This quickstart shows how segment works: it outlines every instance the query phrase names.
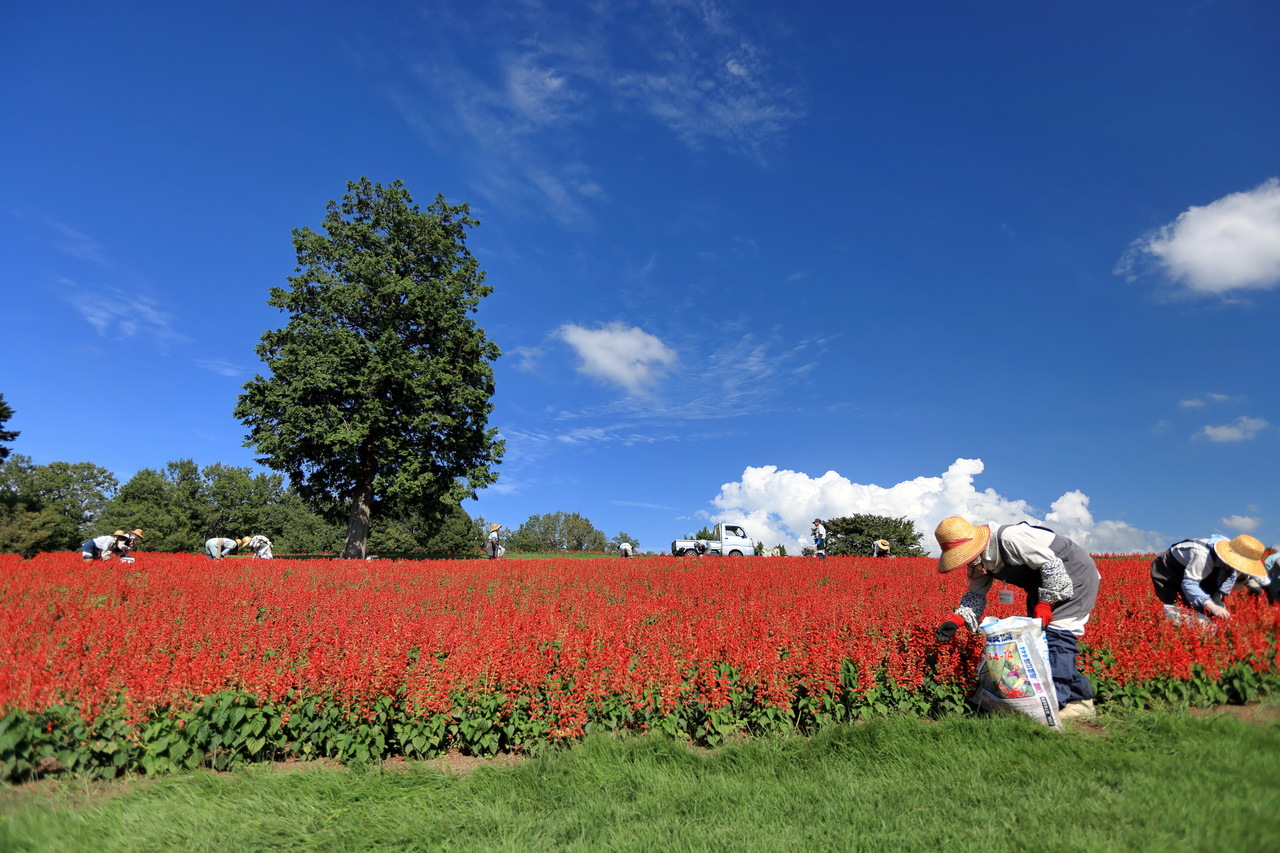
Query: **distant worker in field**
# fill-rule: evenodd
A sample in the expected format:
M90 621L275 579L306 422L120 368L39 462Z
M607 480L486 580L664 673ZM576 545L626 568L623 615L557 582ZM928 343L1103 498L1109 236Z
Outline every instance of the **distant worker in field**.
M882 539L878 539L873 544L873 557L888 557L890 554L891 546L888 540Z
M251 537L247 537L239 543L241 548L247 548L252 552L254 557L262 559L273 559L271 539L261 534L257 534Z
M628 541L624 540L619 543L618 547L622 557L627 558L632 556L633 545Z
M1078 668L1078 644L1096 601L1101 576L1095 562L1084 548L1049 529L1024 522L1008 525L974 525L957 515L943 520L934 533L942 551L937 570L943 574L964 566L970 583L954 612L969 630L978 632L989 591L996 579L1025 590L1027 597L1027 616L1040 619L1048 646L1050 668L1062 719L1088 719L1095 715L1093 686ZM960 625L954 619L941 624L935 634L939 642L950 642Z
M488 534L486 546L486 554L489 559L495 559L502 555L503 550L500 543L499 531L503 525L493 523Z
M109 560L113 554L118 556L123 560L133 561L129 555L131 544L130 534L117 529L113 534L98 536L85 541L81 548L83 560Z
M1251 536L1243 534L1229 540L1223 536L1214 536L1203 539L1185 539L1172 545L1151 562L1151 577L1156 596L1164 605L1171 618L1176 618L1176 609L1181 602L1198 613L1219 618L1231 618L1223 602L1235 584L1237 572L1256 578L1264 578L1267 573L1262 561L1264 549L1260 541Z
M820 518L813 519L812 537L815 544L815 556L821 560L825 560L826 554L825 549L825 545L827 533L825 526Z
M236 551L240 544L238 540L231 538L215 537L207 540L205 544L205 552L207 556L213 559L220 559L227 556Z

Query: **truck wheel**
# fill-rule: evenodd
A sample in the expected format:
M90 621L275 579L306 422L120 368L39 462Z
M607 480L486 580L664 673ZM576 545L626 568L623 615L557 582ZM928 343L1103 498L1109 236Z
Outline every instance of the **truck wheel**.
M682 551L680 556L696 556L696 550L691 548L690 549L686 549Z
M736 550L732 550L728 553L730 557L739 557L743 556L743 552Z

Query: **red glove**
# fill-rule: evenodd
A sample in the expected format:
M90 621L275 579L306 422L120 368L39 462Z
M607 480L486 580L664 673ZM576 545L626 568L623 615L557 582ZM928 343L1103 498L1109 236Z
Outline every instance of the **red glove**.
M1043 628L1047 628L1052 619L1052 608L1048 603L1041 601L1035 605L1033 612L1033 617L1041 620Z

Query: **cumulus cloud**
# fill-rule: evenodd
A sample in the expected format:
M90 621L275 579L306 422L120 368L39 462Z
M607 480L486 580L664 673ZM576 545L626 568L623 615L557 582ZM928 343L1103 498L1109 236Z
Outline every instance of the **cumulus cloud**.
M768 545L783 543L793 552L812 544L809 534L812 519L839 517L860 513L909 518L924 536L921 544L933 554L939 553L932 533L941 519L958 514L978 523L1012 523L1020 521L1042 521L1025 500L1004 497L990 489L978 490L973 479L985 469L982 460L959 458L939 476L923 476L888 487L856 483L832 470L816 478L800 472L779 469L775 466L747 467L738 482L724 484L714 500L710 521L742 522L753 538ZM1054 501L1043 523L1095 553L1151 552L1163 546L1157 535L1118 521L1096 520L1089 509L1089 497L1078 491L1071 491Z
M1260 524L1260 520L1254 517L1238 515L1233 515L1220 519L1220 523L1224 528L1238 531L1244 533L1252 533L1257 530Z
M1270 425L1265 419L1243 416L1238 418L1233 423L1219 426L1206 425L1199 434L1212 442L1232 442L1249 440L1255 437Z
M629 327L619 321L597 329L590 329L572 324L561 326L556 335L573 348L581 360L578 371L599 380L620 386L633 396L644 396L676 360L676 352L656 337L637 327Z
M1192 206L1171 222L1133 242L1114 270L1132 279L1143 266L1152 262L1186 293L1197 295L1224 295L1239 290L1272 288L1280 284L1280 179L1272 178L1251 191L1233 193L1204 206Z

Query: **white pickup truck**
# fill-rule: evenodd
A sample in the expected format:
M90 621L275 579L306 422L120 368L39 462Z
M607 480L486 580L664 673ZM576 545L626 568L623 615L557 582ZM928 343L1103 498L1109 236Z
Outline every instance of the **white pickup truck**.
M676 556L693 556L699 553L700 545L705 547L705 554L710 555L735 557L755 554L755 543L740 525L717 523L712 530L715 538L708 540L676 540L672 542L671 553Z

